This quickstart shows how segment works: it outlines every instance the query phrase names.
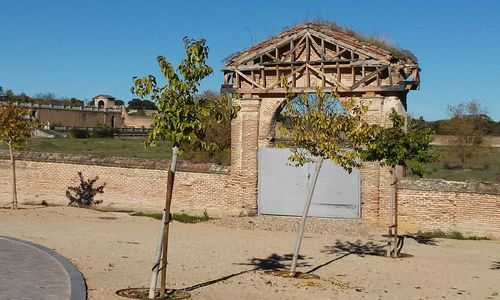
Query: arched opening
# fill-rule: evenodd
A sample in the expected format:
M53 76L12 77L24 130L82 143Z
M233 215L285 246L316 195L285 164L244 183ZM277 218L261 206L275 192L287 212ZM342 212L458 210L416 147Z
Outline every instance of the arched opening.
M103 100L100 100L98 103L98 108L100 109L104 108L105 104Z
M283 99L269 102L269 99L262 99L261 106L259 130L263 129L269 138L267 144L259 143L258 157L257 206L259 214L284 215L299 216L303 210L303 203L311 183L311 179L316 165L312 162L301 165L296 165L288 159L294 154L290 149L293 130L298 130L291 125L290 116L315 114L319 111L323 111L327 114L337 111L344 112L336 97L325 99L333 95L327 93L320 95L313 92L307 92L290 101ZM361 207L361 174L359 169L354 169L350 172L346 172L342 167L329 160L325 160L321 169L308 215L322 217L350 218L355 219L360 217ZM312 127L311 135L317 131ZM289 111L295 111L291 115Z
M115 126L115 116L112 116L111 119L111 128L114 128Z
M286 104L285 100L278 104L275 111L270 120L269 125L269 135L271 136L270 141L270 147L276 147L281 145L288 140L288 139L284 125L285 119L282 113Z

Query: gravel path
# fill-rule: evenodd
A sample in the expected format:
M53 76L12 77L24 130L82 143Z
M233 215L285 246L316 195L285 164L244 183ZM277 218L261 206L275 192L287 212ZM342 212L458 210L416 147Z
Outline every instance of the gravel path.
M262 215L251 217L235 217L210 220L209 223L229 228L249 229L250 230L258 229L262 230L271 231L297 232L300 221L300 217L274 216ZM309 217L306 223L306 232L310 233L329 234L337 234L346 236L367 237L374 233L369 226L365 224L360 220L356 220Z
M311 230L319 232L328 229L335 234L306 234L301 250L299 271L317 274L321 279L300 280L269 275L261 271L268 269L287 269L290 265L290 256L296 237L295 229L300 218L260 216L251 218L239 218L210 221L223 226L204 223L192 224L173 222L170 227L169 249L168 286L172 288L186 288L192 295L192 299L203 300L235 299L242 300L264 300L385 299L498 299L500 276L500 241L463 241L433 238L425 243L412 239L405 241L404 252L413 256L407 258L393 259L369 254L385 243L359 236L360 232L368 233L371 228L360 224L358 220L336 220L312 218L308 221ZM125 300L114 293L124 288L149 286L160 221L151 218L131 216L124 213L105 212L69 207L44 207L38 208L23 206L20 210L0 209L0 234L34 242L56 251L73 262L85 277L88 287L88 300ZM255 230L233 229L224 227L255 228ZM346 231L350 236L339 234Z

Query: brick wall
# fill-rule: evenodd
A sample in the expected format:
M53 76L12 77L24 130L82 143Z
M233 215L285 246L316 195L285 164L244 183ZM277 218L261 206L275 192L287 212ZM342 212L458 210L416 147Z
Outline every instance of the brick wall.
M500 182L454 182L441 180L407 179L400 182L398 186L399 220L400 228L407 231L428 231L441 230L446 232L458 231L468 235L489 236L495 238L500 238Z
M106 183L105 192L97 197L103 199L102 208L107 206L119 209L131 209L143 211L161 211L164 206L167 162L146 162L136 159L106 159L88 156L49 155L29 154L24 153L16 163L18 181L18 195L20 203L28 202L39 203L43 200L51 204L58 204L65 205L69 202L65 196L65 192L68 186L73 186L79 183L77 172L82 171L85 177L99 176L98 183ZM206 209L210 215L236 215L245 210L244 204L233 196L232 191L235 185L230 181L227 168L215 168L211 165L203 164L183 164L179 166L175 181L172 207L173 211L184 211L194 213L200 213ZM3 152L0 156L0 205L3 206L11 201L10 163Z
M19 202L39 203L45 201L52 204L66 205L68 201L65 196L66 187L78 184L77 172L82 171L85 177L99 176L99 183L106 183L105 193L98 196L105 201L100 206L118 209L130 209L142 211L161 211L164 203L167 161L155 161L130 158L104 158L95 156L28 153L18 153L17 169ZM446 232L459 231L465 234L500 238L500 182L450 182L441 180L403 179L398 185L399 219L400 230L409 232L441 230ZM207 164L180 163L176 175L172 208L176 212L202 213L205 209L213 216L248 214L255 210L255 204L252 200L256 191L254 176L234 171L230 173L228 168ZM362 174L362 219L378 226L385 226L387 222L387 199L389 199L389 177L380 175L389 171L371 163L366 165ZM0 151L0 206L7 204L11 201L10 174L10 164L5 151Z

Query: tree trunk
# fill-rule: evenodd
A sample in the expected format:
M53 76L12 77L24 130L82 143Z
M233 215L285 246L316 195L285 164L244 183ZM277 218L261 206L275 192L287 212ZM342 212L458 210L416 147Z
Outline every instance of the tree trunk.
M295 272L299 253L304 233L305 226L306 220L309 210L317 180L323 161L323 157L320 157L316 164L315 172L312 179L311 185L309 189L305 205L301 219L294 252L293 257L290 273L292 277L295 276Z
M156 290L158 275L161 266L162 274L160 289L160 297L164 297L164 292L166 277L167 254L168 244L168 237L170 217L170 208L171 204L173 187L177 162L178 148L179 147L175 146L172 149L172 156L170 170L168 171L166 196L165 207L163 214L158 241L154 263L154 267L152 271L149 294L148 299L154 299L156 295Z
M398 177L396 172L396 168L391 168L391 177L392 181L390 190L389 201L389 215L388 219L389 223L388 230L387 257L397 257L397 246L398 232L397 228L398 224L398 210L397 191Z
M389 257L391 256L392 244L392 222L393 216L392 214L393 210L392 193L390 193L389 197L389 201L388 220L388 228L387 247L386 256Z
M18 208L17 194L16 181L15 159L13 154L12 143L13 142L9 142L8 144L9 148L11 164L12 172L12 209L13 209L17 210Z
M398 183L398 176L396 173L395 175L393 187L394 194L394 225L393 223L394 228L393 247L393 257L397 257L398 255L397 251L398 243L397 245L398 237L398 191L397 187Z
M394 194L395 196L394 188L395 178L394 180L395 172L395 168L391 168L390 172L392 181L390 185L389 197L388 222L388 231L387 250L387 254L386 252L387 257L391 257L391 254L395 246L393 243L394 218Z

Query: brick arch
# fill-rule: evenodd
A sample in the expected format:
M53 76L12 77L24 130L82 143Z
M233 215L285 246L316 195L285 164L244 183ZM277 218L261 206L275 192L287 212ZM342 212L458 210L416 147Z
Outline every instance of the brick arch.
M280 97L278 98L266 98L262 99L261 104L259 115L259 139L258 144L259 148L271 147L276 134L276 125L277 119L279 115L284 107L286 103L286 98Z

